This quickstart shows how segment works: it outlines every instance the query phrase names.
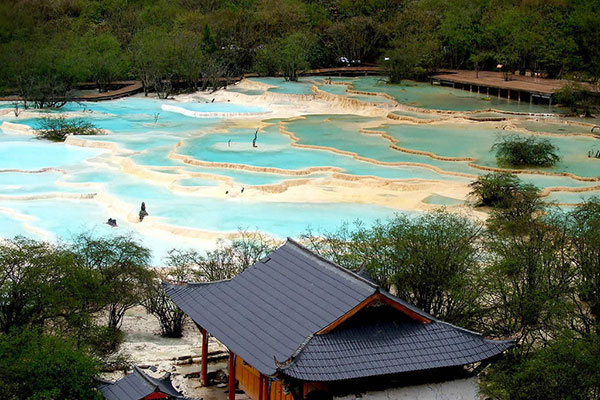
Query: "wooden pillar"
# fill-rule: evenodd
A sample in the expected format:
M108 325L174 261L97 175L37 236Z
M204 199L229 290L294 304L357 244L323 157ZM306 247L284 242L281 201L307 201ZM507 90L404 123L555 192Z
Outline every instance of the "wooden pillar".
M511 96L510 95L510 89L507 89L507 96L510 101Z
M228 393L228 400L235 400L236 383L235 372L235 355L230 349L229 356L229 370Z
M489 97L489 87L486 88L487 91L486 94L487 92L486 97Z
M500 99L501 94L501 90L499 87L498 89L498 99Z
M472 84L470 84L470 92L472 92Z
M479 96L480 92L480 87L478 84L477 89L477 93Z
M455 85L456 85L454 81L452 84L453 89L454 87L455 89Z
M550 94L549 99L549 108L552 104L552 98Z
M264 400L263 394L264 380L263 376L261 373L259 376L259 399L257 400Z
M534 94L530 93L530 105L532 105L533 95Z
M518 101L520 104L521 100L521 91L518 91Z
M264 380L264 382L262 386L263 390L262 396L262 400L270 400L269 380L269 378L265 376L266 377L261 377L261 380Z
M201 328L202 336L202 348L201 371L201 386L207 386L208 382L207 378L208 344L208 334L205 329Z

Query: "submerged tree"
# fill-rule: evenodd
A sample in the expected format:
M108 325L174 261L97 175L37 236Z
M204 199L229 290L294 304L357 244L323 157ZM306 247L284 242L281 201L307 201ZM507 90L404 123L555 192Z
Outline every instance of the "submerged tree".
M101 129L96 128L92 123L81 118L70 118L68 119L62 115L57 116L45 117L40 119L40 125L36 132L37 135L41 138L57 142L63 142L69 135L97 135L102 133Z
M500 165L517 166L527 166L550 167L557 163L560 159L558 152L558 147L551 143L548 139L538 138L531 136L509 135L501 136L499 141L492 146L492 150L496 150L496 156L497 160Z

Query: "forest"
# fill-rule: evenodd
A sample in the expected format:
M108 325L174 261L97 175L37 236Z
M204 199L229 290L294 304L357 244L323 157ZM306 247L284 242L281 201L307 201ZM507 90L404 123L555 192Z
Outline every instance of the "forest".
M37 0L13 0L0 3L0 89L6 93L15 93L34 100L33 105L44 106L44 99L66 98L78 82L95 82L101 92L107 90L110 82L128 79L142 80L146 92L155 90L161 98L181 89L192 90L218 85L218 77L234 77L251 72L270 75L280 72L293 80L297 72L311 68L380 64L394 82L403 79L424 79L437 68L472 69L494 69L499 63L506 70L523 72L527 70L540 72L545 76L595 82L600 78L600 3L592 0L401 0Z

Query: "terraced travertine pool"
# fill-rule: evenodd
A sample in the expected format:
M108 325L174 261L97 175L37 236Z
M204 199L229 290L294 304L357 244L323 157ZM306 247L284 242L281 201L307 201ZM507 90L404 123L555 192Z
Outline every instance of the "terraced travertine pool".
M342 222L359 219L368 223L400 213L413 214L441 206L472 212L465 204L471 181L497 165L490 146L503 134L543 135L560 148L561 162L551 169L522 170L519 177L544 189L549 199L568 206L600 193L600 160L587 157L588 152L599 148L597 138L589 131L594 122L559 116L564 110L482 97L468 92L413 83L402 86L385 84L378 77L340 78L307 77L294 84L278 78L254 78L213 94L197 93L170 100L136 97L98 103L70 103L59 110L40 112L29 110L16 117L10 104L0 104L0 237L22 234L42 239L63 239L90 230L99 234L133 233L154 251L154 263L158 265L169 248L177 247L211 248L218 238L232 237L240 229L261 231L276 237L299 236L310 227L315 231L336 229ZM37 140L32 130L40 127L40 117L56 114L86 119L106 131L103 135L70 137L64 144ZM136 216L142 201L146 203L150 216L140 223ZM119 228L112 228L104 223L110 217L118 220Z

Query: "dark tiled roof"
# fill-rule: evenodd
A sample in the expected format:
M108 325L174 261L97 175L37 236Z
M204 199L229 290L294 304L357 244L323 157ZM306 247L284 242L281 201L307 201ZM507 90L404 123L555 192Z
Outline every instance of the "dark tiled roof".
M435 321L427 324L411 322L390 322L338 329L324 335L314 335L294 359L287 366L280 368L283 373L294 378L311 381L331 381L430 369L464 365L492 358L513 345L510 341L505 342L486 340L479 335L442 322Z
M361 346L367 345L370 335L375 334L372 330L346 332L346 336L340 336L341 327L325 335L315 334L329 326L370 297L378 293L432 323L433 328L417 324L405 325L405 329L414 329L414 343L421 339L420 347L427 347L428 340L433 340L432 352L439 351L441 345L435 340L448 341L448 334L463 337L467 332L439 322L430 315L382 290L375 284L324 259L289 238L284 245L231 280L210 283L179 286L165 285L168 294L177 305L199 325L264 375L274 375L278 370L276 361L293 360L284 373L321 375L320 380L328 380L329 376L341 377L346 368L350 378L363 372L352 372L352 368L370 374L385 374L390 369L379 361L371 363L372 355L365 353L355 361L364 364L347 368L340 365L332 369L327 362L343 362ZM471 340L464 343L465 352L474 351L484 340L469 333ZM398 334L397 340L410 337L404 330L395 330L384 336L390 340ZM405 359L403 347L392 349L391 345L386 351L392 352L392 358ZM445 337L434 329L439 326L446 327ZM473 358L489 354L482 351L476 351ZM413 362L414 358L405 358L406 368ZM463 364L463 358L457 358L457 365ZM450 358L454 354L441 352ZM375 343L382 342L374 336ZM352 340L352 334L359 335ZM316 365L323 360L323 366Z
M184 398L172 385L170 379L170 374L167 374L161 378L152 378L136 366L132 373L113 383L107 382L102 383L98 388L107 400L139 400L157 391L168 395L174 398L182 399Z
M212 283L167 287L167 291L175 303L199 325L208 331L226 346L265 375L273 375L276 371L275 359L288 359L308 337L334 321L376 292L377 286L340 267L321 258L289 239L285 244L259 263L255 264L231 280Z

